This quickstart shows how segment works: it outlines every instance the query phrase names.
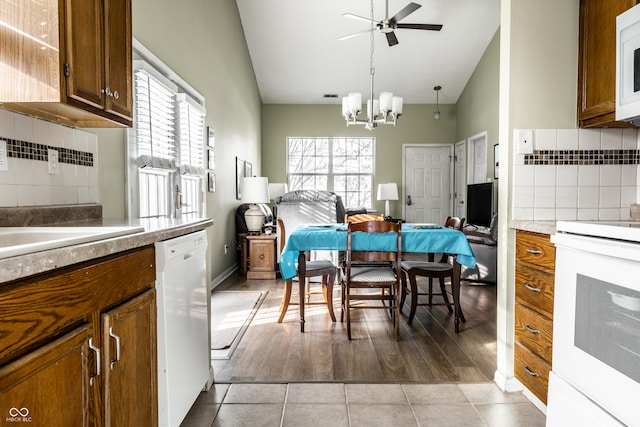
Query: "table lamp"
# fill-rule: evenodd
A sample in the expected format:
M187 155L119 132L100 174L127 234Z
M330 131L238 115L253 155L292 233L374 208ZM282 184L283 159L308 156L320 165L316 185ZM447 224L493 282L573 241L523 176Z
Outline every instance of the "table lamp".
M241 202L244 203L250 204L249 208L245 211L244 216L247 230L251 232L260 232L264 223L265 215L257 204L269 203L269 194L268 179L265 177L244 177L242 183L242 193Z
M273 214L274 224L276 223L277 215L277 204L275 204L275 200L279 197L283 196L284 194L288 192L288 187L287 183L269 183L268 188L269 186L269 195L271 200L274 201L273 210L272 208Z
M386 217L390 216L390 212L389 201L392 200L399 200L398 194L397 185L396 183L384 183L378 185L378 189L377 198L379 200L385 200L385 215Z

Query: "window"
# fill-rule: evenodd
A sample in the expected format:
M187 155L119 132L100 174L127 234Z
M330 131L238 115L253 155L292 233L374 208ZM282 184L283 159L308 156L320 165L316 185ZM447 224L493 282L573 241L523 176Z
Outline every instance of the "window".
M290 190L321 190L334 192L342 197L345 206L351 208L361 207L372 208L373 192L374 156L375 138L287 138L287 176Z
M134 39L134 126L128 132L128 143L129 163L127 179L130 196L127 201L128 217L133 218L175 217L188 213L204 215L204 139L205 119L204 98Z

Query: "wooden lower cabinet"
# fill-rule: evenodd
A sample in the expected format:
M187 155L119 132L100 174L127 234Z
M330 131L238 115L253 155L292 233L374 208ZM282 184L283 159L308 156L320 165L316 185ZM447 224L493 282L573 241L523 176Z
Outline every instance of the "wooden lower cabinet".
M552 360L554 283L555 263L555 247L550 241L550 235L534 233L518 230L516 234L516 253L515 290L516 298L514 322L515 337L514 360L514 373L516 378L543 403L547 403L548 378Z
M88 360L91 325L84 325L0 369L0 425L59 426L89 426L89 377Z
M156 310L155 284L155 253L152 245L141 249L58 270L48 274L0 285L0 426L17 425L10 417L24 417L29 426L157 426Z

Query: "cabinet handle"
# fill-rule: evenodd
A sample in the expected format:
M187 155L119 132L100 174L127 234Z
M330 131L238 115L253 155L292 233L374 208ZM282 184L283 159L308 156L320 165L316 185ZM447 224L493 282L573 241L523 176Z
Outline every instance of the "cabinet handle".
M110 367L111 370L113 370L115 363L120 360L120 349L121 351L120 344L120 337L113 332L113 327L109 327L109 335L115 340L116 344L116 358L113 360L111 360Z
M528 366L525 365L523 368L525 372L529 375L533 377L539 377L539 374L530 370L528 367Z
M116 99L120 98L119 97L119 95L118 91L114 91L113 93L113 97Z
M542 250L536 250L528 248L526 248L526 252L530 254L538 255L542 254Z
M525 288L526 288L534 292L540 293L542 289L534 287L527 283L525 283Z
M101 350L93 344L93 337L89 337L89 348L95 352L96 356L96 374L90 376L90 385L93 386L94 380L94 378L101 375Z
M104 93L108 96L112 96L112 93L109 87L105 87L107 88L102 89L102 93Z
M264 261L265 255L264 253L260 253L259 257L262 261L263 259Z
M535 334L539 334L540 332L539 330L532 328L527 324L525 325L525 329L531 333Z

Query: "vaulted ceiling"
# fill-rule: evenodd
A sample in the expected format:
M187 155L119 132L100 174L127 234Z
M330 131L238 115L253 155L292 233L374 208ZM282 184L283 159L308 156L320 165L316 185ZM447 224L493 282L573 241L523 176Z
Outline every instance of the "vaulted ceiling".
M367 18L371 16L370 0L236 0L262 100L266 104L339 104L341 97L351 92L362 92L364 101L370 91L369 69L371 56L370 22L341 16L347 13ZM439 96L439 103L456 103L490 41L498 30L500 19L500 0L414 0L420 7L398 22L416 24L442 24L440 32L401 28L394 31L399 44L389 47L386 35L374 29L373 65L375 69L375 97L382 91L389 91L404 98L405 104L432 104L436 102L435 85L443 86ZM374 22L385 19L385 8L388 1L388 17L392 17L411 2L407 0L373 0ZM364 33L344 40L338 40L343 36L364 31ZM325 98L324 94L336 94L338 98Z

